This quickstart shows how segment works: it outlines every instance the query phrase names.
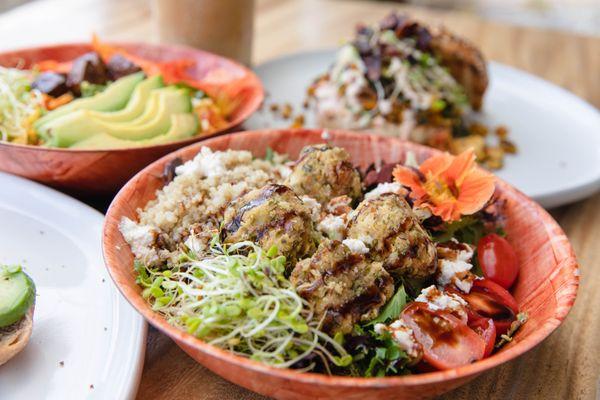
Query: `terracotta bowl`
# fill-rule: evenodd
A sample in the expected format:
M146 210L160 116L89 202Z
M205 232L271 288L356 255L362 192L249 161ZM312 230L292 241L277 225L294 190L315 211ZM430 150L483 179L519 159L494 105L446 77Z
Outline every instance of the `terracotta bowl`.
M113 194L138 171L151 162L179 148L207 137L217 135L237 127L259 107L264 97L263 87L256 75L245 67L232 61L210 53L185 47L143 44L128 44L120 43L116 45L136 55L152 60L159 61L190 59L196 63L190 72L195 79L200 80L210 89L215 91L223 90L238 101L232 113L229 124L223 129L201 137L196 137L160 145L112 150L77 150L48 148L0 142L0 170L31 179L77 195L104 194ZM77 43L25 49L10 52L0 53L0 66L26 68L39 61L51 59L61 62L71 60L82 54L91 50L90 44Z
M550 215L530 199L504 182L498 182L498 189L502 197L507 200L508 235L519 257L521 271L513 293L523 311L529 313L529 319L510 344L491 357L475 363L451 370L400 377L374 378L339 377L274 368L237 356L207 344L191 335L172 327L160 316L152 311L135 282L132 252L118 230L118 224L122 217L137 219L136 210L155 197L155 191L163 186L161 173L165 164L176 157L188 160L198 152L201 146L208 146L214 150L243 149L252 151L255 156L263 156L268 146L295 159L303 146L323 142L320 130L271 130L243 132L211 139L182 149L155 162L136 175L118 194L107 213L103 235L103 249L106 264L114 281L125 297L150 323L173 339L183 350L200 363L228 380L258 393L280 399L301 399L308 398L331 399L412 399L430 397L450 390L469 381L481 373L524 354L542 341L561 324L574 302L578 286L578 266L568 239ZM413 151L421 162L436 150L390 138L331 130L329 143L346 148L356 164L365 167L373 162L384 160L390 162L403 161L407 151Z

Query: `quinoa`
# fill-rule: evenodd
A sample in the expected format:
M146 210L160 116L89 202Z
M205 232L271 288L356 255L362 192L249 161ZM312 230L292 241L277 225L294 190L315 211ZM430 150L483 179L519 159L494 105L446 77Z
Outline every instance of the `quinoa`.
M124 237L131 247L137 259L150 264L158 264L173 260L184 245L195 250L202 249L218 229L225 210L229 203L252 190L270 183L281 183L291 170L284 163L284 157L276 154L271 161L254 158L250 152L229 150L213 152L207 147L203 147L195 158L176 168L174 181L157 191L156 198L151 201L142 209L138 209L139 223L124 217L119 227Z

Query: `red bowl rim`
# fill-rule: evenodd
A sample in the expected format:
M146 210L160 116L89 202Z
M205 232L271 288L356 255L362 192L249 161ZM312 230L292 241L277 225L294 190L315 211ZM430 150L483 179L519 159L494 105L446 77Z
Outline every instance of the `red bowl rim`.
M547 320L537 330L515 344L489 357L471 364L448 370L422 373L413 375L372 378L362 377L330 376L324 374L308 372L297 372L293 370L277 368L233 354L227 351L211 345L171 325L151 309L146 301L139 295L130 297L115 278L115 272L120 268L106 248L109 229L119 229L112 221L115 220L115 204L126 188L142 176L150 172L155 166L193 147L199 148L207 143L199 142L173 152L152 163L135 175L116 195L107 211L103 229L102 245L105 264L114 282L128 302L151 324L179 344L199 350L204 354L253 371L270 375L282 379L289 379L308 384L329 385L344 387L377 388L393 386L416 386L472 377L513 359L527 352L540 343L554 331L567 316L575 300L579 284L579 271L574 252L564 232L552 217L540 206L524 194L497 177L497 182L501 190L511 192L528 207L532 207L539 214L547 230L555 232L554 238L559 238L566 255L561 259L556 268L565 269L572 277L556 304L554 315ZM327 129L332 139L336 137L345 137L357 140L386 140L401 143L405 148L430 152L439 152L425 146L389 137L384 137L370 134ZM273 129L239 132L226 135L244 135L283 134L321 134L324 129L299 129Z
M215 137L231 131L238 127L259 109L265 98L265 91L261 81L253 71L244 65L236 61L213 53L198 49L189 46L138 42L124 42L120 41L114 42L106 42L114 46L141 47L163 49L183 50L203 54L209 55L225 61L244 71L258 91L256 95L248 102L249 106L247 111L239 115L228 123L226 127L215 131L205 135L200 135L160 144L110 149L79 149L61 148L19 144L15 143L0 141L0 147L12 148L16 148L24 150L41 151L63 153L95 153L118 152L129 152L138 150L159 149L173 147L180 147L198 142L198 141ZM32 52L40 50L48 50L64 48L90 46L90 42L67 42L58 44L27 47L0 52L0 56L5 56L14 54L17 57L19 53L26 52Z

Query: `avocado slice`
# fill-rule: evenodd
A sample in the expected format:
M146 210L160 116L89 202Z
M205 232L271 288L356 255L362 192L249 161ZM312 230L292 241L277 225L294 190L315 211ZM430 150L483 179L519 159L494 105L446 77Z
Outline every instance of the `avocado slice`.
M139 118L129 122L118 122L114 123L103 121L95 117L90 110L77 110L55 120L45 126L46 134L46 145L56 147L69 147L76 143L87 139L98 133L103 132L120 139L129 140L138 140L147 139L164 134L170 129L172 114L190 113L192 107L189 93L184 89L166 88L153 91L145 111Z
M112 83L103 91L91 97L77 99L48 113L34 123L34 127L40 136L46 138L44 134L45 132L44 125L58 118L66 115L76 110L116 111L124 108L128 102L136 85L144 79L144 72L139 72L124 77Z
M32 280L22 271L20 267L0 267L0 328L6 327L15 323L25 316L25 315L34 302L35 298L35 286Z
M137 140L131 140L119 139L104 132L98 133L86 139L76 143L69 148L76 149L106 149L127 148L147 146L161 144L175 141L191 137L198 131L198 124L197 117L193 114L176 114L171 116L171 126L168 132L149 139Z
M143 113L135 119L130 121L130 125L143 125L155 119L161 105L161 102L165 101L165 96L172 96L174 92L179 91L178 96L183 95L182 90L171 86L169 87L159 89L152 92L149 98ZM183 112L191 112L191 98L189 104L189 109L185 109L188 104L181 104L180 106Z
M137 84L126 106L122 110L108 112L96 111L91 112L92 116L107 122L124 122L131 121L139 117L144 113L146 106L151 94L156 89L164 87L162 76L158 75L155 75Z

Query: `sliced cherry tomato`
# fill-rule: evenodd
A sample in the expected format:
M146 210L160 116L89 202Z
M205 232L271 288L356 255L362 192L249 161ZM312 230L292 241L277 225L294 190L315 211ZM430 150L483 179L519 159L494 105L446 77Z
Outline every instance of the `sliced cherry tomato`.
M511 244L504 238L496 234L489 234L481 239L478 244L477 252L478 260L484 276L502 286L503 288L508 289L512 286L517 277L519 270L518 258Z
M404 309L401 317L408 326L412 328L416 339L423 346L423 360L430 365L438 369L443 370L469 364L484 357L486 347L486 343L478 334L449 312L439 310L435 311L429 309L425 303L413 302Z
M494 322L497 336L505 333L515 319L519 311L518 304L512 295L505 289L499 285L487 279L476 279L473 283L470 293L466 294L450 287L445 289L449 292L454 293L462 297L469 305L472 310L468 314L470 320L476 319L477 315L484 318L491 318Z
M488 357L493 352L496 339L496 328L494 322L491 318L484 318L479 316L470 320L468 326L481 336L486 343L484 357Z

